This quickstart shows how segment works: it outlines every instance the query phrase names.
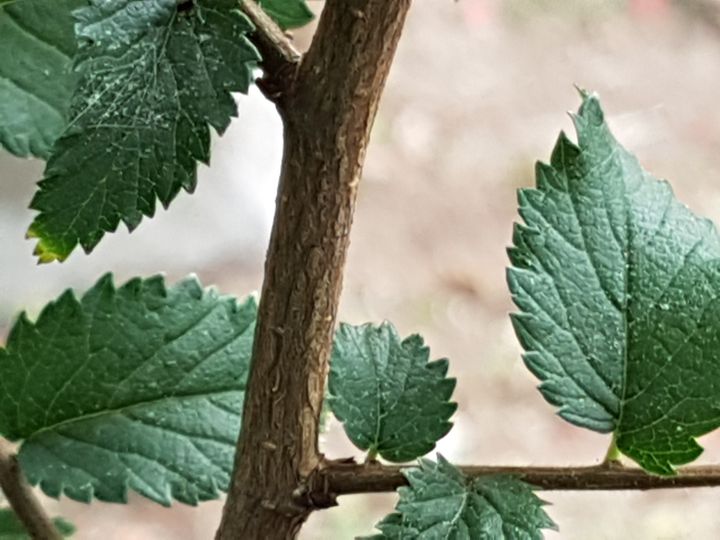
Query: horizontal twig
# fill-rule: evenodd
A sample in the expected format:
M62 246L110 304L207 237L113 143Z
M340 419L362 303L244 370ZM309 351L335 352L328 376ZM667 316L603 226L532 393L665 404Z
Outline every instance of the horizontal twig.
M473 478L501 474L514 475L542 490L639 490L706 487L720 486L720 466L716 465L687 467L680 469L676 476L658 476L649 474L638 468L604 464L597 466L573 467L525 467L503 466L463 466L459 469L467 476ZM362 464L339 462L326 462L318 475L320 481L314 486L321 492L330 497L351 494L393 491L407 482L401 471L405 467L375 464ZM318 492L318 499L325 498Z

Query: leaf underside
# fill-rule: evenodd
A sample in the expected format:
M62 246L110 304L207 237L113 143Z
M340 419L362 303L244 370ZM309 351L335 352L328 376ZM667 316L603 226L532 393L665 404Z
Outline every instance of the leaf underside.
M259 3L266 13L272 17L282 29L288 29L298 28L304 26L314 19L314 14L307 4L305 0L260 0Z
M530 486L513 477L500 475L469 479L440 455L437 461L421 460L419 467L403 471L410 486L398 488L400 498L395 512L389 515L376 526L382 533L366 540L409 540L413 539L436 540L446 539L459 540L542 540L542 529L557 529L543 509L545 503L534 494Z
M429 351L420 336L414 335L402 341L391 324L385 323L379 326L368 325L354 326L342 324L336 334L330 367L328 404L335 415L344 425L347 435L358 448L369 451L371 456L378 454L389 461L406 462L431 452L438 440L448 433L452 425L449 421L457 406L450 401L456 383L455 379L447 378L448 363L446 359L429 362Z
M7 508L0 508L0 540L30 540L30 536L25 528L11 509ZM60 518L54 518L53 523L62 536L67 537L71 536L75 531L75 527L64 519Z
M33 156L47 158L54 142L66 126L69 106L77 78L72 69L72 60L76 47L71 10L86 4L85 0L24 0L0 4L0 144L12 153L21 157Z
M240 304L211 290L203 290L193 278L168 289L161 278L136 279L117 289L107 275L79 300L69 291L47 306L34 324L22 314L9 335L7 349L0 349L0 435L21 442L19 461L31 484L38 484L50 497L65 495L84 502L94 497L108 502L125 502L128 488L167 506L173 498L189 504L218 497L218 490L228 489L253 338L256 308L252 298Z
M196 0L191 4L180 4L175 0L91 0L91 6L76 11L78 40L77 67L82 75L73 99L69 126L56 144L30 208L39 211L27 235L38 239L36 254L42 262L65 259L79 243L89 253L106 233L115 231L121 221L132 231L145 216L153 216L158 199L166 208L182 188L191 193L196 185L197 162L209 163L210 126L222 134L238 111L231 92L247 92L259 56L246 35L253 29L234 0Z
M618 449L652 473L672 474L675 466L693 461L702 451L695 438L720 426L720 237L710 221L699 218L675 198L669 185L652 177L611 135L597 97L583 93L583 103L574 120L578 134L577 146L561 133L549 164L537 164L537 188L520 190L518 197L523 224L516 224L510 256L512 265L507 280L520 313L513 315L514 328L525 350L524 363L541 380L540 391L550 403L559 407L559 415L572 423L601 432L614 432Z

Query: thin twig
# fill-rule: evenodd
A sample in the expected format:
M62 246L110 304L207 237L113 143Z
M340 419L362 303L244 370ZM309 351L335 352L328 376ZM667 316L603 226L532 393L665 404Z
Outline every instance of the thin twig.
M301 55L294 46L288 36L258 4L255 0L241 0L241 8L255 26L258 37L258 41L262 46L261 53L266 57L272 57L288 64L296 64L300 62Z
M639 490L706 487L720 486L720 466L714 465L681 468L676 476L658 476L649 474L641 469L614 464L608 465L577 467L526 467L504 466L464 466L459 468L465 475L472 478L501 474L514 475L543 490L561 490L572 491L595 490ZM317 492L318 499L323 499L329 495L333 498L341 495L392 491L408 483L401 471L407 467L336 462L326 462L311 491Z
M61 540L62 537L37 499L23 474L11 445L0 437L0 485L8 502L30 535L35 540Z
M265 73L264 78L258 81L258 85L268 98L274 101L284 92L293 79L302 58L301 53L296 49L286 33L276 24L258 4L255 0L240 0L242 10L255 26L253 41L257 47L262 57L261 65Z

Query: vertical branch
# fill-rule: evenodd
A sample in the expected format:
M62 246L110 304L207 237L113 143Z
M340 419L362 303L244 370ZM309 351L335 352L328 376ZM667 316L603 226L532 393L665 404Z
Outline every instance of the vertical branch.
M7 441L0 438L0 486L12 508L33 540L62 540L61 536L33 493L31 488L25 479L12 449Z
M327 0L314 41L286 89L278 94L277 103L284 122L285 147L274 223L268 252L250 375L233 478L217 540L265 540L294 538L312 509L329 505L332 501L312 499L308 481L317 472L321 459L318 449L318 428L334 326L356 197L370 131L411 0Z

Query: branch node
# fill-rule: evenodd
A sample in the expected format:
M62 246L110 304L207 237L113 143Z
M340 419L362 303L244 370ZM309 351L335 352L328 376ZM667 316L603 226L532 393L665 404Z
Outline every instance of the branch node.
M314 489L305 484L298 487L293 493L293 501L300 507L311 510L318 510L325 509L337 506L337 498L336 494L332 493L327 490L327 483L321 482L322 485Z
M626 468L620 459L606 459L597 467L605 470L622 470Z
M244 13L251 21L255 27L253 41L262 55L261 65L264 71L264 76L256 81L258 87L268 100L278 104L287 90L293 84L302 56L294 46L288 34L277 25L254 0L241 0L241 7Z

